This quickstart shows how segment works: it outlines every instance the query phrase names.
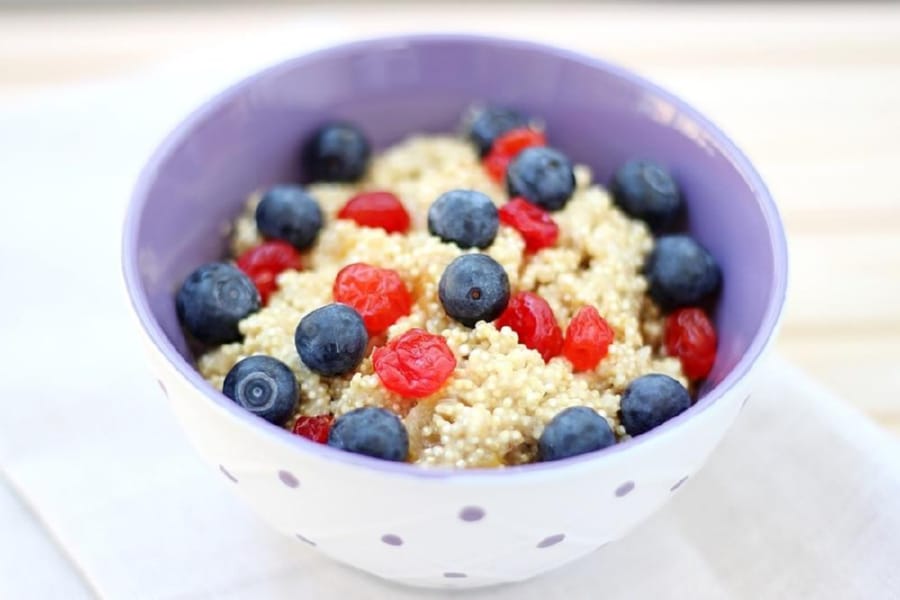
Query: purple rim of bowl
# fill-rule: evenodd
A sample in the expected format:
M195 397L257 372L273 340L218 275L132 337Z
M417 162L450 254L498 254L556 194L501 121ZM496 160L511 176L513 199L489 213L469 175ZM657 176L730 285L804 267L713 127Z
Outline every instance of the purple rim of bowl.
M209 99L186 118L163 140L143 169L138 179L125 217L122 250L123 273L128 295L134 311L153 344L184 378L230 418L246 426L258 429L295 449L315 454L326 460L337 461L393 475L421 478L453 478L502 479L569 470L639 446L650 444L713 404L748 374L775 335L782 313L786 295L788 266L786 242L782 222L776 206L764 182L743 152L713 123L685 102L662 88L622 67L571 50L523 40L467 34L419 34L371 38L327 47L276 64L245 78ZM668 101L716 136L725 155L753 189L772 240L773 272L774 279L771 296L759 329L742 357L721 382L706 393L690 408L652 431L599 451L549 463L538 463L495 469L458 469L446 467L425 468L411 464L385 461L338 450L305 439L256 417L237 406L202 378L195 368L177 352L152 314L139 276L136 245L138 225L149 189L162 160L213 107L262 76L335 53L358 52L381 46L430 41L441 42L483 43L537 51L606 71L632 84L648 89Z

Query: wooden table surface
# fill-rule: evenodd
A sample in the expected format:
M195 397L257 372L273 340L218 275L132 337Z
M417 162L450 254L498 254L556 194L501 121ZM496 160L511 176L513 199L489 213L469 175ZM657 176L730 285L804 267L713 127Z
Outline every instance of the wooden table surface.
M553 40L624 64L668 87L712 117L746 150L770 185L787 225L791 252L791 289L788 309L778 347L782 353L900 436L900 170L900 4L719 5L712 3L692 5L467 5L471 6L364 3L352 5L247 5L0 12L0 105L57 85L119 76L227 40L313 16L331 19L352 37L397 31L432 30L480 31Z

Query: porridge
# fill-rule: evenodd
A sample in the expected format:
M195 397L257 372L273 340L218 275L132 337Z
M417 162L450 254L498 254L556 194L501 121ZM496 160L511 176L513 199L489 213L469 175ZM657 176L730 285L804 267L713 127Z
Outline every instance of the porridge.
M229 260L202 266L188 277L177 296L178 315L187 333L206 346L196 362L200 373L216 388L257 415L309 439L354 452L427 466L500 467L563 458L599 449L645 432L689 408L692 384L706 376L715 360L715 331L703 308L720 283L719 270L709 253L687 235L662 234L680 211L682 200L669 172L647 161L632 161L617 171L608 190L593 181L591 171L545 145L544 134L512 110L484 108L468 121L468 136L414 135L374 156L358 128L341 122L323 127L305 143L304 171L314 182L307 185L279 185L253 193L233 224Z

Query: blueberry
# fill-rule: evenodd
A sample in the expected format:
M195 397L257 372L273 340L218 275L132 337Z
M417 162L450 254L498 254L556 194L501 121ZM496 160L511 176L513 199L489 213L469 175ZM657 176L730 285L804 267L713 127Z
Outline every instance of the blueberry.
M200 267L191 273L183 283L176 296L176 311L179 321L191 335L199 341L208 344L220 344L239 341L242 337L238 329L239 321L258 310L261 304L260 297L254 284L245 274L235 267L226 263L210 263Z
M520 113L512 109L503 107L487 107L474 113L469 124L468 131L469 138L476 146L481 157L488 153L497 137L511 130L528 126L528 119Z
M362 407L347 413L336 419L329 433L328 445L339 449L380 459L401 462L407 459L409 448L408 433L404 425L396 415L382 408L370 407Z
M602 449L615 444L615 436L606 419L588 406L569 407L557 414L545 427L539 439L539 455L541 461L553 461Z
M305 143L302 150L302 160L305 173L309 181L342 182L356 182L365 174L371 153L370 144L360 129L352 124L344 122L333 122L325 125L315 131Z
M575 190L575 178L572 164L567 157L555 149L544 147L532 147L521 151L507 169L507 188L510 197L522 197L528 201L549 211L561 210L570 199Z
M510 289L508 276L503 267L492 258L483 254L468 254L457 257L449 264L442 275L439 284L439 298L447 314L452 318L468 327L474 327L478 321L493 321L506 309L510 295Z
M643 160L632 160L620 167L613 176L610 186L610 191L615 202L626 214L646 222L652 231L657 233L670 225L682 210L682 201L678 187L667 170L654 162Z
M439 196L431 206L428 213L428 227L431 234L439 237L446 242L454 242L461 248L465 249L473 247L486 248L494 241L499 227L499 218L497 209L489 197L479 191L458 189L449 191Z
M634 436L642 434L658 426L686 410L690 406L691 400L688 391L675 379L663 374L648 374L633 380L623 394L620 403L620 419L628 434Z
M266 237L287 241L299 250L305 250L313 245L322 226L323 218L319 205L302 187L295 185L276 185L265 192L256 208L255 217L258 230Z
M693 239L685 235L669 235L657 239L653 250L648 257L644 269L649 285L649 294L664 309L668 310L684 306L695 305L716 291L719 285L721 277L719 269L713 257Z
M254 355L237 362L228 373L223 383L223 393L243 408L271 423L279 425L283 424L292 413L298 397L298 384L292 371L282 362L270 356Z
M314 310L302 318L295 331L295 346L303 363L311 370L322 375L329 376L345 374L356 368L363 359L368 342L368 335L362 317L352 308L343 304L333 303Z

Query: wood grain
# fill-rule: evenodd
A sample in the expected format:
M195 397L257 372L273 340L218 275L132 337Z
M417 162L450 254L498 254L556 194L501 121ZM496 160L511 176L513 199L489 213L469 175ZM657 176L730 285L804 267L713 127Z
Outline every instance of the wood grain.
M312 17L331 19L352 37L401 31L446 30L490 32L557 42L622 63L672 89L712 117L749 153L770 185L787 224L791 248L791 291L779 350L885 426L900 435L900 223L900 186L895 175L900 169L900 4L871 4L656 5L555 4L511 5L387 4L364 3L350 5L258 6L69 10L0 13L0 104L52 86L133 73L148 65L247 34Z

